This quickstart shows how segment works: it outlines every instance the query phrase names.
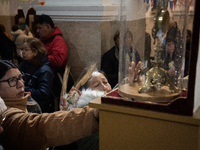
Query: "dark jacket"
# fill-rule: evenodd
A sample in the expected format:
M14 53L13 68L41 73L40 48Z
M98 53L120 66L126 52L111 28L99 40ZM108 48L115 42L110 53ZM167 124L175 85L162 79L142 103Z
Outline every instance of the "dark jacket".
M8 38L1 29L0 31L0 46L1 44L0 50L0 54L2 59L5 60L12 60L13 62L13 56L16 52L16 47L15 43Z
M108 80L108 81L110 84L112 88L118 83L118 74L119 66L119 62L115 55L115 47L117 46L115 46L113 47L102 56L101 65L101 70L105 72L107 76Z
M28 92L28 91L32 93L31 94L32 98L36 100L40 106L42 110L42 112L48 112L49 110L49 106L51 102L51 98L50 100L52 87L53 79L53 74L51 69L49 65L50 63L46 54L43 59L43 65L40 67L33 65L29 62L27 61L22 62L19 67L19 70L25 74L25 91Z

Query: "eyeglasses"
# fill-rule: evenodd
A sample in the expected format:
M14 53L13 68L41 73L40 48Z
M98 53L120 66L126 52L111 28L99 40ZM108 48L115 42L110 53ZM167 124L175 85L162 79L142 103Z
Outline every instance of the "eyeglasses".
M9 79L0 81L1 82L6 82L7 81L10 87L13 87L17 85L18 84L18 80L22 81L23 82L24 82L23 77L24 79L24 75L22 73L18 78L14 77L10 77Z
M6 118L5 114L4 116L3 114L0 119L0 124L2 125L4 121Z

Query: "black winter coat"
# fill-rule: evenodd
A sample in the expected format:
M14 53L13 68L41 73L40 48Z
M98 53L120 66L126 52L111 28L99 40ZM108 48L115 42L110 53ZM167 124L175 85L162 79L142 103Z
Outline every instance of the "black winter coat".
M115 46L113 47L102 56L101 65L101 70L105 72L107 76L108 80L108 81L110 84L112 88L118 83L118 74L119 62L115 55Z
M1 29L0 32L0 54L2 59L5 60L12 60L13 62L13 56L16 51L16 47L15 43L8 38Z

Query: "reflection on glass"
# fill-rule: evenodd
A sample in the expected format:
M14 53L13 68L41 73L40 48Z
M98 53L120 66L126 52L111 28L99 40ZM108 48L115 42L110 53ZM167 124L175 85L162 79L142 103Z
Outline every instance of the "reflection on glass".
M185 53L186 31L187 23L188 1L180 2L179 9L174 15L169 7L170 1L162 0L158 0L156 6L156 14L152 14L152 11L146 11L147 2L143 2L127 1L124 3L122 3L121 15L120 42L120 50L119 73L119 94L124 97L129 99L133 99L136 101L153 102L161 104L170 102L180 96L183 88L184 66ZM151 35L146 32L151 30ZM151 40L152 37L155 40ZM154 19L149 19L150 17Z

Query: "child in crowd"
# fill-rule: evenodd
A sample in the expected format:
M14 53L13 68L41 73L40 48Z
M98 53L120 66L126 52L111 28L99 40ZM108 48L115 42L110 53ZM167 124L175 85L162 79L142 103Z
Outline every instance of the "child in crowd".
M53 79L53 74L51 69L49 65L50 65L45 47L44 45L39 39L35 38L30 38L32 39L29 39L24 43L22 53L23 57L22 57L24 61L20 64L19 69L25 76L25 91L27 92L31 92L31 94L32 98L36 100L40 106L42 110L43 114L45 112L50 112L51 107L51 94Z

